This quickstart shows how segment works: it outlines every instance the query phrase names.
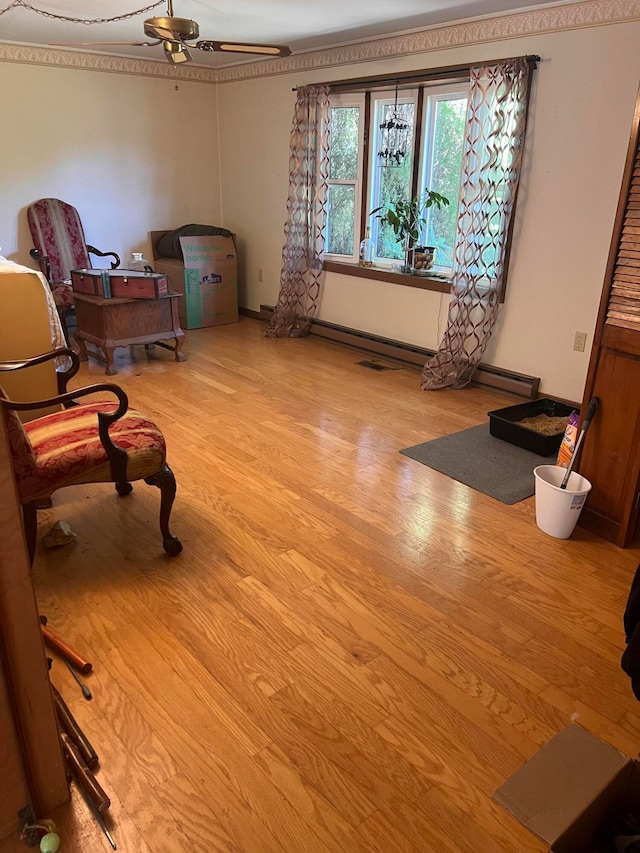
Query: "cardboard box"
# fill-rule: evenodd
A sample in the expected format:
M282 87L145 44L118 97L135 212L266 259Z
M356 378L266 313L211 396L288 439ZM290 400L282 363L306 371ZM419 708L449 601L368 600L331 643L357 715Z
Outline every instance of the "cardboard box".
M185 261L158 256L156 250L157 241L165 232L150 232L155 271L168 276L170 289L184 296L179 302L179 317L183 328L190 329L220 325L238 322L237 271L237 254L233 237L211 236L185 237L180 238Z
M553 853L590 853L608 849L607 829L630 808L640 809L640 762L628 757L579 726L572 724L555 736L493 794L494 799L545 842Z

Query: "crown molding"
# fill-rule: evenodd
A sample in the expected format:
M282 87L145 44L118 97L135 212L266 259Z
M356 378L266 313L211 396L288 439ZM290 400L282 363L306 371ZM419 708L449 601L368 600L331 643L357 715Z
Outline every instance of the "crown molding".
M423 29L407 33L296 54L283 58L218 68L217 81L223 83L370 61L554 32L640 20L640 0L585 0L581 2L551 7L540 7L536 9Z
M0 42L0 61L31 64L141 76L149 76L175 80L211 83L217 82L217 73L215 69L194 65L175 66L166 61L147 60L82 51L63 50L36 45Z
M295 54L284 58L255 61L216 68L194 65L174 66L165 61L148 60L83 51L63 50L36 45L0 42L0 61L23 63L209 83L227 83L262 77L302 72L314 69L346 65L560 31L608 25L640 20L640 0L583 0L578 2L465 21L443 26L436 26L406 33Z

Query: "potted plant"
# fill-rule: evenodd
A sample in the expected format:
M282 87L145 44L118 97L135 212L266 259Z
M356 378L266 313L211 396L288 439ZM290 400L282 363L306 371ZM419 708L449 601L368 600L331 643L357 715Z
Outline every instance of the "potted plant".
M436 192L426 189L423 194L410 200L399 198L395 201L386 203L371 211L370 216L374 216L383 224L389 225L393 231L398 242L402 242L405 255L405 261L403 272L411 272L410 255L427 221L427 210L433 206L440 209L450 203L448 198Z

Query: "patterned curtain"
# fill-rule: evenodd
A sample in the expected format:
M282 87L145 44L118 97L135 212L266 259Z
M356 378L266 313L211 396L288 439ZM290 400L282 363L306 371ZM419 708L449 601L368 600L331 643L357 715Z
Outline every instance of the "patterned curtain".
M266 335L272 337L299 337L307 334L317 307L323 263L326 216L327 184L329 165L329 122L330 118L329 87L299 87L290 140L290 174L282 268L278 301Z
M449 308L447 329L437 352L425 365L421 379L421 390L435 390L447 387L460 388L469 383L486 348L497 318L505 265L507 240L512 226L512 217L521 168L531 67L524 57L489 67L472 68L463 159L461 190L453 268L452 296Z

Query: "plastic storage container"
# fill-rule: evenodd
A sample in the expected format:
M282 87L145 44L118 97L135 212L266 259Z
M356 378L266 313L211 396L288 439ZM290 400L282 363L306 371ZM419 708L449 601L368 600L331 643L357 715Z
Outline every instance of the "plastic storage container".
M545 398L492 411L488 413L490 421L490 434L495 437L506 441L542 456L551 456L557 454L564 434L564 430L550 436L544 435L518 423L523 419L541 414L545 414L552 417L570 415L576 408L553 400Z

